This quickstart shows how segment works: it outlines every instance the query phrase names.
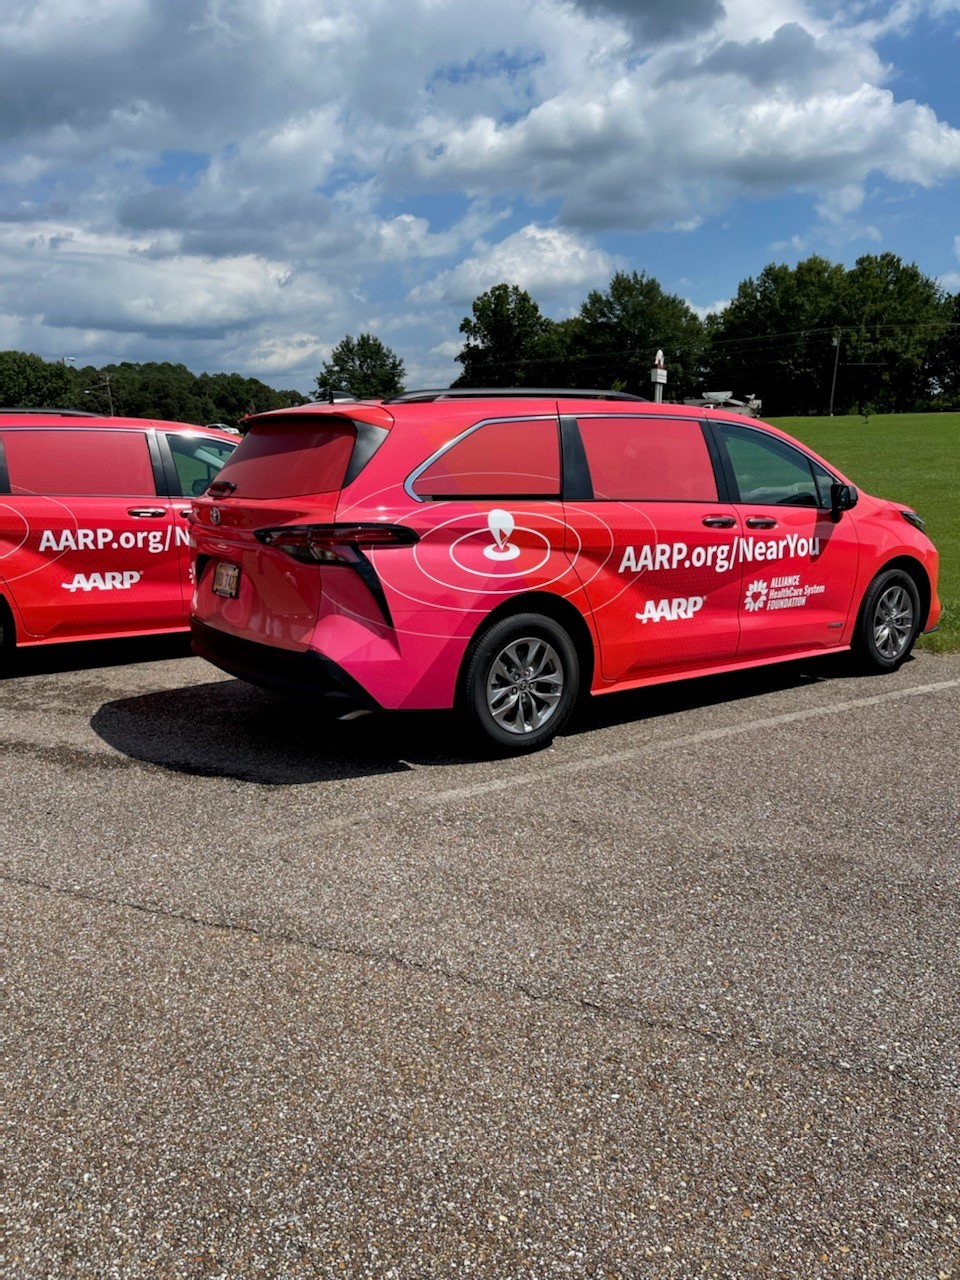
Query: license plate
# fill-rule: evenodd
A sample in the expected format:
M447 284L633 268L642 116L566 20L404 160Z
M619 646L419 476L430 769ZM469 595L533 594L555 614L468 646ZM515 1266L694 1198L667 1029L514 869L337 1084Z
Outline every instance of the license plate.
M240 565L224 562L219 562L215 570L213 585L213 593L230 598L235 598L238 594L240 570Z

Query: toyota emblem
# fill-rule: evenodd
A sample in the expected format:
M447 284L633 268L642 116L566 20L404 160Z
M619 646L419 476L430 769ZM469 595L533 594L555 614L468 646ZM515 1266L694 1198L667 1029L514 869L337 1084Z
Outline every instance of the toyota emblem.
M210 513L210 519L212 524L219 525L221 519L221 515L219 509L215 507L212 507Z

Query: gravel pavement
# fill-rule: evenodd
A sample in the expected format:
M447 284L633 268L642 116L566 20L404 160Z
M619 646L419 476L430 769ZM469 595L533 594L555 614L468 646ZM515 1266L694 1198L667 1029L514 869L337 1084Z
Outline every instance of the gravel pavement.
M422 1280L474 1276L496 1280L852 1277L856 1280L956 1280L960 1275L960 657L920 654L892 677L855 678L838 662L779 668L597 700L551 749L520 761L471 759L447 716L370 718L339 726L229 679L172 646L97 646L30 659L0 686L7 889L10 1273L17 1280L118 1277Z

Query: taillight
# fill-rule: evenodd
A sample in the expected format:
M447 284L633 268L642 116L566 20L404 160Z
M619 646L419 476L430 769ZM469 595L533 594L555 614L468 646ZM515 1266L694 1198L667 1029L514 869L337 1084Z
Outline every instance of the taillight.
M418 535L412 530L403 526L384 524L343 524L281 526L256 531L255 536L262 544L274 547L302 562L341 563L355 565L359 552L366 549L413 545L419 540Z

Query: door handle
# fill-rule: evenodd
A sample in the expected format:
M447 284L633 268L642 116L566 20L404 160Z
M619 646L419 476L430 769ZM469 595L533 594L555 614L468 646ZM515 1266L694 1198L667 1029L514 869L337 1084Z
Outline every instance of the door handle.
M128 514L133 517L142 518L161 518L167 515L166 508L142 507L128 509Z
M191 516L192 510L189 506L188 508L181 508L178 513L181 517L187 519Z
M771 517L748 517L745 521L746 526L750 528L763 528L763 529L775 527L777 523L776 519Z
M728 528L733 527L736 523L735 517L729 516L705 516L702 520L702 525L713 528Z

